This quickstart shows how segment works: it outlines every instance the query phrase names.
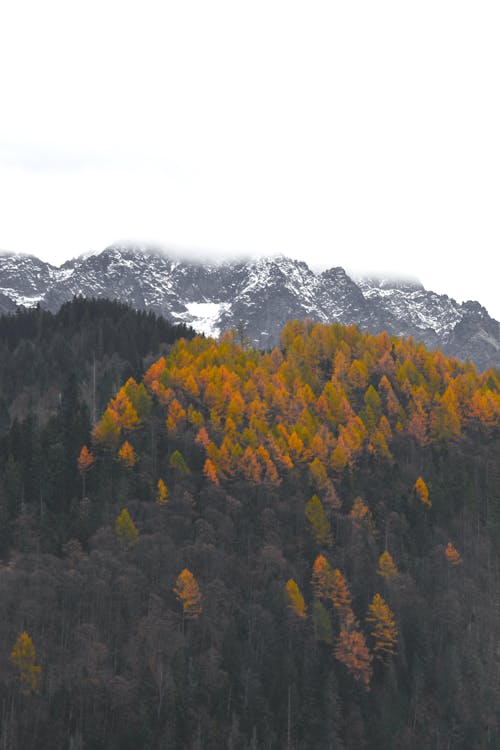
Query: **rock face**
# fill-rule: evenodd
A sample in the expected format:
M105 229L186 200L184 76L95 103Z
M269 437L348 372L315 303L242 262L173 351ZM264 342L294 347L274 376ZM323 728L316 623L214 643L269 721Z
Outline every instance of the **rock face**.
M112 246L100 253L80 256L57 268L34 257L5 253L0 256L0 312L12 312L18 305L31 306L39 304L53 311L76 295L120 299L139 309L149 309L175 322L185 322L207 335L217 335L242 323L246 337L256 346L266 348L278 343L279 331L288 320L310 318L315 321L354 324L373 333L384 331L400 336L411 336L431 347L440 347L449 355L472 360L481 369L493 366L500 367L500 326L478 302L458 303L447 296L428 291L418 282L363 278L353 279L340 267L334 267L316 275L304 262L280 256L216 264L180 260L153 249Z

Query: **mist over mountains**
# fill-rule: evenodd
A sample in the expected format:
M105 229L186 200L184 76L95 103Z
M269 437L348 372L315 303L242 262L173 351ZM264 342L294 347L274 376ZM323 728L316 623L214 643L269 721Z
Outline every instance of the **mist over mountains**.
M446 354L463 360L470 359L481 369L500 365L500 323L492 318L479 302L471 301L460 303L449 297L426 289L417 281L376 278L353 278L339 265L318 273L313 272L305 262L282 256L214 263L181 259L150 248L138 248L113 245L98 253L80 256L55 267L33 256L4 253L0 256L0 313L13 312L17 306L41 306L54 312L75 296L105 298L123 300L138 309L150 310L173 322L183 322L208 335L214 335L242 325L246 337L252 345L267 349L278 343L280 330L289 319L309 319L325 323L354 324L371 333L387 332L402 337L410 336L432 348L441 348Z

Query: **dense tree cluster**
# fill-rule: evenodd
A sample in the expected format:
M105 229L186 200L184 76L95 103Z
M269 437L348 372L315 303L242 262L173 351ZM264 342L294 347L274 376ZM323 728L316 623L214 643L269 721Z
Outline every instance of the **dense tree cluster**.
M281 349L258 353L228 334L219 342L204 338L180 339L148 365L144 377L127 371L92 429L70 428L79 412L64 399L49 423L65 457L71 454L71 491L50 508L45 489L40 504L35 491L22 500L27 475L17 472L13 452L3 462L2 487L7 528L0 579L5 611L0 626L4 648L0 687L4 710L0 739L1 747L119 749L286 749L495 748L500 745L500 708L498 698L500 471L500 373L483 373L408 340L362 334L356 328L293 322L285 326ZM20 636L37 681L30 684L12 655ZM56 453L49 452L46 462L59 490ZM68 450L65 434L76 434L79 441ZM58 543L51 542L47 529L56 523Z

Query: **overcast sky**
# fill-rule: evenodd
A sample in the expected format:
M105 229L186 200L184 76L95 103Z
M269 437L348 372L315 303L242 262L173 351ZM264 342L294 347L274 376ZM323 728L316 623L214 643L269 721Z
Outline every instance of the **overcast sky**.
M126 238L219 255L280 252L301 258L316 268L336 265L419 277L427 287L462 299L477 298L500 320L499 270L500 220L500 5L495 2L393 1L266 2L159 0L3 2L0 12L0 249L31 253L57 264L73 256Z

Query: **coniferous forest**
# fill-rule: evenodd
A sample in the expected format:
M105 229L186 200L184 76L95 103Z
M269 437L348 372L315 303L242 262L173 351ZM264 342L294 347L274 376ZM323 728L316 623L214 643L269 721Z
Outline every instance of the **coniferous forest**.
M483 372L409 340L363 334L353 326L291 322L283 329L280 347L266 353L249 347L242 329L215 341L115 302L74 299L54 315L37 308L0 319L0 750L157 750L283 750L494 749L500 746L500 371Z

